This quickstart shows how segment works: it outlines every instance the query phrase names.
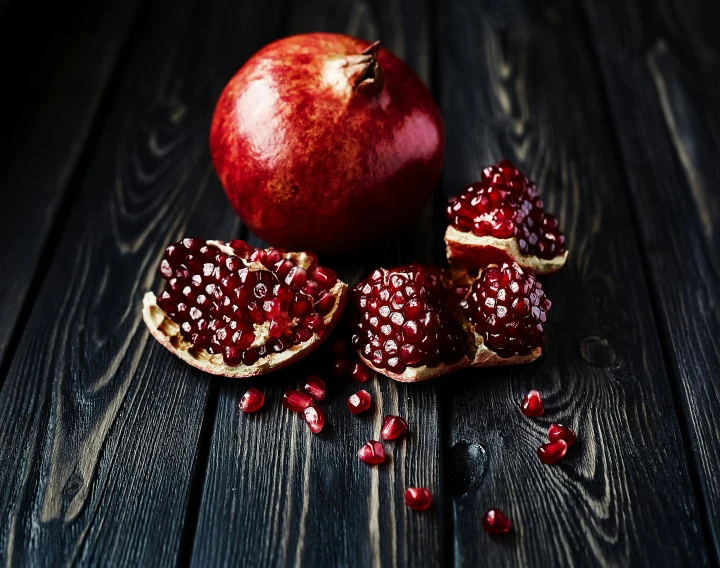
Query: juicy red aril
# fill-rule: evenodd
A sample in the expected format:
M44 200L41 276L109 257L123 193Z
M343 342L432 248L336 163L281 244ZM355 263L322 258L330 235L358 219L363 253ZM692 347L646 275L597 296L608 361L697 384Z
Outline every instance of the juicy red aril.
M235 254L227 254L216 246L197 239L184 239L167 247L165 256L160 265L160 274L169 283L158 299L158 305L180 326L183 337L197 348L205 349L212 354L221 354L227 366L254 365L259 359L272 353L280 353L310 339L324 330L325 325L323 317L333 310L336 298L328 291L338 280L332 270L312 266L311 275L291 258L283 258L285 252L279 249L257 249L238 239L229 242ZM314 292L319 300L304 292L305 288Z
M318 434L323 428L325 421L325 415L319 407L313 406L308 406L303 412L305 420L309 428L313 433Z
M370 408L371 400L370 394L365 390L361 390L347 398L347 405L349 409L354 415L366 411Z
M376 465L382 463L385 459L385 453L383 445L379 441L370 440L358 450L357 454L360 460L370 465Z
M565 455L568 445L564 439L558 439L558 440L544 444L537 449L537 453L538 457L543 464L550 464L554 463Z
M314 400L319 401L324 400L326 396L326 384L318 375L311 375L306 378L304 388L305 392L311 396Z
M384 440L394 440L404 432L407 428L407 423L402 418L395 416L389 415L384 417L384 420L381 432L381 438Z
M376 368L385 369L401 375L408 366L435 365L441 363L450 364L458 362L465 354L468 344L468 338L460 323L446 306L449 292L442 286L440 268L413 265L385 271L376 270L367 278L356 285L353 290L353 300L360 314L354 326L352 342L366 360L371 361Z
M550 442L555 442L559 440L564 440L568 446L573 444L576 440L576 433L568 427L558 423L552 423L548 429L548 438Z
M530 390L524 397L521 403L521 411L525 416L534 417L541 416L544 412L544 404L540 393L536 390Z
M408 488L404 494L404 501L410 509L417 511L423 511L428 509L432 502L432 495L428 489L424 488Z
M487 511L483 517L482 522L483 529L490 534L503 534L509 532L511 527L511 521L498 509L492 508Z
M243 396L239 405L242 411L246 413L254 412L260 409L264 403L264 396L262 392L255 388L250 388Z
M364 364L360 361L353 362L350 372L351 376L356 380L360 382L367 382L371 377L371 372L369 368Z
M283 394L282 401L284 407L293 412L301 412L311 405L313 401L309 395L300 392L296 390L288 390Z
M531 254L548 260L564 252L565 237L559 229L556 217L544 212L544 203L538 198L536 186L508 160L504 160L495 166L486 167L483 171L481 181L471 184L458 196L450 199L447 209L448 220L459 231L472 233L477 236L490 236L500 239L515 238L522 254Z
M552 304L545 295L541 285L530 271L524 270L516 263L509 264L505 263L500 267L491 267L483 271L481 275L473 284L469 295L460 304L463 313L483 338L485 345L503 358L527 354L537 347L541 345L544 335L543 324L546 320L546 314Z

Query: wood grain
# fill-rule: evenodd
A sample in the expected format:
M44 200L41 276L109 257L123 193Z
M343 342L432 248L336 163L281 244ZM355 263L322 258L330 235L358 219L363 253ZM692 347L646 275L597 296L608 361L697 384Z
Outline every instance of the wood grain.
M630 186L633 207L654 299L655 312L662 335L665 355L681 404L681 419L687 435L687 447L702 498L702 509L717 561L720 557L720 476L716 473L720 457L720 252L720 162L716 153L720 142L720 90L717 79L720 68L720 45L714 24L720 15L718 5L709 2L660 2L650 18L641 3L586 3L593 39L607 87L606 91Z
M119 88L116 103L105 125L52 262L43 268L47 273L0 395L0 446L3 450L0 472L0 557L6 565L175 565L179 560L190 492L210 383L208 377L173 358L151 339L140 318L140 300L145 290L159 287L157 267L166 243L188 234L204 237L236 234L239 225L214 177L207 150L207 134L214 101L236 63L277 33L271 20L258 24L235 2L156 1L146 7L127 75Z
M0 280L0 366L37 270L43 271L41 256L56 220L61 227L64 220L56 217L87 142L90 131L134 19L138 1L115 1L101 4L82 1L66 7L60 2L29 15L27 3L14 2L3 9L1 52L15 54L4 73L8 82L4 90L4 107L8 116L4 126L0 172L2 191L2 206L0 210L0 265L8 276Z
M443 560L443 501L437 384L401 385L380 377L363 385L345 377L335 378L328 369L333 358L326 348L302 363L264 379L221 386L193 556L193 566L232 564L240 560L245 565L369 566L392 565L437 565ZM404 58L427 80L430 67L427 11L414 2L394 1L386 3L320 0L292 3L287 34L318 30L343 32L382 42ZM354 283L377 265L393 266L413 260L433 261L433 208L428 208L418 222L396 239L392 239L371 250L346 258L321 258L321 262L337 269L344 280ZM281 394L288 388L298 388L309 372L318 372L326 379L329 395L322 405L328 422L320 436L311 435L301 416L290 413L280 405ZM390 459L380 467L369 467L357 460L356 451L370 439L377 439L384 414L397 414L407 419L410 431L408 438L384 444ZM403 503L403 492L410 486L426 486L435 494L434 508L424 513L413 513ZM248 387L258 387L266 394L265 408L256 416L243 416L236 405ZM374 404L369 414L354 416L346 409L345 399L362 387L370 392ZM436 230L434 237L441 244L443 234Z
M547 349L541 362L522 368L467 372L457 378L452 392L451 441L476 444L472 452L463 444L453 453L455 473L448 474L454 491L454 560L457 565L655 565L708 564L708 560L669 383L655 328L621 174L600 95L601 84L590 59L575 3L563 0L539 3L510 0L503 2L443 2L438 5L439 82L448 138L443 189L449 196L480 175L480 167L504 157L512 158L539 183L548 210L559 215L571 248L567 267L544 282L553 304L547 328ZM546 439L548 424L558 420L577 430L580 439L554 467L541 465L534 452ZM489 507L499 507L513 520L514 530L507 538L491 538L480 530L480 518ZM547 411L541 419L529 419L519 414L519 401L531 387L543 392Z

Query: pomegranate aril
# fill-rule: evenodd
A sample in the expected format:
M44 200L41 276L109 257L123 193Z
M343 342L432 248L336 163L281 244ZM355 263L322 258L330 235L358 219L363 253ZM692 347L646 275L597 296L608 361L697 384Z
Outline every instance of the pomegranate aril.
M349 409L354 415L366 411L370 408L371 400L370 394L365 390L361 390L347 398L347 405Z
M383 445L379 441L370 440L358 450L357 454L359 459L365 463L371 465L377 465L385 461L385 453Z
M305 420L310 430L315 434L319 434L325 424L325 415L319 407L313 406L308 406L303 412Z
M350 372L351 376L356 380L360 382L367 382L371 377L371 370L363 363L357 360L352 366Z
M542 398L540 394L537 390L530 390L524 397L521 403L521 411L525 416L534 417L541 416L544 412L544 406Z
M409 508L416 511L423 511L428 509L432 503L432 495L428 489L424 488L408 488L404 494L404 501Z
M327 268L321 267L317 267L313 275L313 279L317 282L321 289L326 290L330 290L337 282L338 278L336 273L332 270Z
M310 375L305 379L304 391L317 401L321 401L325 399L326 395L326 384L318 375Z
M260 409L264 403L264 396L262 392L255 388L250 388L243 396L239 405L242 411L246 413L254 412Z
M511 528L511 522L499 509L493 508L485 512L482 521L482 527L487 533L494 534L501 534L508 533Z
M318 299L314 306L316 311L323 316L328 314L332 309L335 305L336 301L334 296L328 292L322 291L320 294Z
M381 432L381 438L384 440L393 440L400 436L407 428L407 424L401 417L389 415L384 417L384 420Z
M568 427L558 423L552 423L548 429L548 438L550 442L555 442L559 440L564 440L568 446L573 444L576 440L576 433Z
M568 445L564 439L558 439L558 440L544 444L537 449L537 453L538 457L543 464L550 464L554 463L565 455Z
M307 279L307 273L305 269L298 266L294 266L288 273L285 278L285 282L292 288L296 290L300 290L305 283Z
M313 399L308 395L292 389L284 392L282 399L282 403L284 407L293 412L301 412L308 407L312 405Z

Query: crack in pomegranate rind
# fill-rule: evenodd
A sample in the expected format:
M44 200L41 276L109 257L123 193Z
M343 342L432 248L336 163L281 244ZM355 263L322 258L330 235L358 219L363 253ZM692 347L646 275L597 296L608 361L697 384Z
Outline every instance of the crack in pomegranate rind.
M152 335L170 351L189 364L212 374L238 378L253 376L281 368L293 361L304 357L317 348L325 337L329 335L341 314L346 302L347 286L338 278L332 286L324 291L316 289L317 295L329 293L332 300L332 306L325 297L324 316L314 311L310 312L318 315L322 322L319 331L313 331L307 339L298 341L279 352L269 352L248 365L241 361L236 364L227 364L222 353L211 353L208 349L194 345L192 341L185 337L180 325L158 305L158 300L152 292L147 292L143 300L143 318ZM228 256L237 257L250 272L264 271L273 274L266 265L239 255L237 250L220 241L207 241L205 245L213 247ZM276 338L270 337L270 322L266 321L261 324L253 324L252 329L255 336L250 348L266 345ZM283 259L291 260L295 266L307 269L315 265L317 260L313 255L305 253L279 253ZM278 314L287 319L287 327L283 329L281 337L288 337L287 332L297 328L300 318L290 318L285 308ZM294 294L309 298L310 306L317 305L312 295L296 290ZM248 251L263 251L248 246L240 241L234 241L248 247ZM326 269L322 269L325 275L334 273ZM282 282L276 273L275 277L278 282Z

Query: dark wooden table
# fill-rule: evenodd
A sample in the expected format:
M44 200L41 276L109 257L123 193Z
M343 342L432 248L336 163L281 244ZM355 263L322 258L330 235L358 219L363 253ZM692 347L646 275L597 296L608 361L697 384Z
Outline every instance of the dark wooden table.
M636 0L262 0L122 0L58 2L41 9L34 3L6 0L0 4L0 39L4 61L0 228L0 557L2 565L298 565L315 566L444 565L579 565L669 566L717 564L720 551L720 46L718 3L678 0L643 5ZM379 410L366 418L349 415L343 400L358 384L329 378L328 433L317 437L278 403L282 391L328 363L322 353L266 379L233 382L214 379L179 362L151 339L140 318L142 292L160 287L157 267L165 244L187 234L208 238L251 237L228 206L209 159L207 140L211 111L224 83L257 48L280 36L321 29L378 39L412 65L432 89L443 111L448 139L441 188L414 227L372 252L324 261L352 283L375 266L421 261L443 263L444 201L501 156L513 159L539 182L548 209L559 216L572 252L564 271L544 281L553 303L543 360L518 368L470 371L422 384L402 385L380 378L368 384ZM412 430L381 469L360 465L353 452L378 429L383 412L406 416ZM581 436L565 459L552 467L540 465L534 453L551 420L569 423ZM515 527L507 537L491 538L480 529L481 515L491 505L505 510ZM521 418L517 402L530 387L543 391L548 412L535 422ZM401 501L406 486L429 486L436 499L430 512L414 514ZM262 387L269 401L258 416L242 416L236 404L249 385Z

